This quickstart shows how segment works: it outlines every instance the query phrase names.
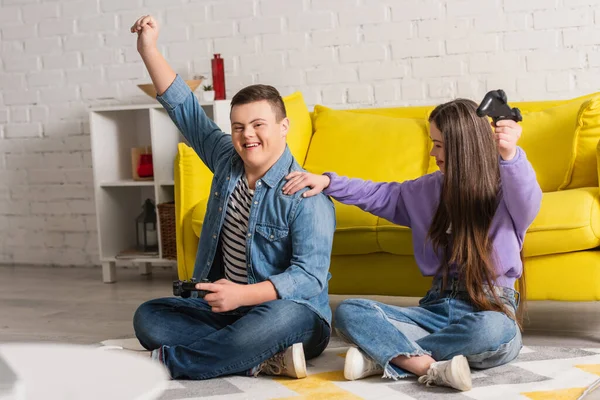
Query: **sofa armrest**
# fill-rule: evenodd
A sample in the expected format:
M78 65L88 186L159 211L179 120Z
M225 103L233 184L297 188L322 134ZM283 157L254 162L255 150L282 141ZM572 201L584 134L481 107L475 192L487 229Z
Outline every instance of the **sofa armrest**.
M192 228L192 216L195 206L205 198L209 196L212 179L212 173L202 162L193 149L183 143L179 143L177 155L174 162L174 171L176 222L177 262L179 279L190 279L193 274L198 243L198 239Z

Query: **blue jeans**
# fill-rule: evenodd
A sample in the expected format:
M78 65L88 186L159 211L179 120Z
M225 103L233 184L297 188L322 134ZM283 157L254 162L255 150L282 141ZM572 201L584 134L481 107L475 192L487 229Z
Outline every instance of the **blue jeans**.
M135 333L142 346L149 350L159 349L160 358L174 379L206 379L233 374L252 375L261 363L296 343L303 343L306 359L313 358L321 354L328 344L331 331L328 324L306 306L287 300L275 300L251 307L244 307L225 313L214 313L206 302L199 298L163 298L149 301L141 305L135 313L133 321Z
M515 321L503 313L492 311L479 311L471 302L464 288L460 288L456 281L449 280L446 290L441 291L441 282L436 280L424 298L420 300L419 306L403 308L363 299L353 299L344 301L338 306L334 318L336 329L343 338L353 343L384 368L384 377L396 379L413 375L389 362L399 355L408 356L430 355L435 361L448 360L457 355L465 355L471 367L481 369L497 366L510 362L518 355L522 346L521 333ZM514 298L519 293L511 289L496 287L500 299L512 312L516 310L519 301Z

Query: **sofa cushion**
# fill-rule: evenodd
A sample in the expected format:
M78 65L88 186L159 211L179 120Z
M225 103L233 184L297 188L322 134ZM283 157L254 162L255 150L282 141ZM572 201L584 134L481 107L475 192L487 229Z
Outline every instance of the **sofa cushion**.
M577 123L577 131L576 154L571 173L564 185L565 189L598 186L598 177L596 167L596 147L600 139L600 96L595 96L584 102L580 110Z
M543 193L541 209L539 213L528 230L524 245L524 255L528 257L555 254L589 249L600 246L600 203L598 187L594 188L581 188L547 193Z
M523 112L523 119L521 123L523 131L519 144L525 151L536 173L538 182L543 192L551 192L565 186L575 158L575 148L578 131L578 117L581 106L580 102L568 102L568 103L536 112Z
M317 105L314 112L314 132L307 156L305 167L309 171L317 173L332 171L342 175L378 181L402 181L416 178L425 174L429 160L428 151L428 132L423 118L396 118L331 109Z
M286 108L287 117L290 121L290 128L287 135L286 140L292 154L300 165L304 163L312 134L312 124L310 114L302 96L301 92L296 92L288 96L282 97Z
M330 109L317 105L313 114L314 132L304 167L309 171L317 173L332 171L344 176L381 181L403 181L416 178L426 173L429 160L428 151L428 135L424 118L398 118ZM336 203L337 232L333 249L334 254L364 254L380 251L376 235L377 217L364 212L355 207ZM361 235L355 237L352 232Z
M421 118L424 120L426 128L428 143L427 148L428 154L434 144L429 137L429 123L428 119L435 106L416 106L410 107L379 108L371 108L348 110L352 112L358 113L385 116L399 118ZM426 170L426 174L432 173L439 170L434 157L429 157L428 165Z

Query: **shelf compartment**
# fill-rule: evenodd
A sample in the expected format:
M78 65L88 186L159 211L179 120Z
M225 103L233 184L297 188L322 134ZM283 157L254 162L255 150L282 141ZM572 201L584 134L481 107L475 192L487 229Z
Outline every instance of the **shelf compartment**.
M114 257L122 251L136 246L136 218L142 211L142 205L146 199L151 199L156 205L156 200L154 187L134 186L117 186L115 187L106 187L96 193L97 221L100 232L107 233L99 236L100 253L101 259Z
M131 149L137 147L151 147L150 118L150 109L141 109L130 111L90 112L90 119L91 141L92 148L95 182L119 182L133 179L132 168Z

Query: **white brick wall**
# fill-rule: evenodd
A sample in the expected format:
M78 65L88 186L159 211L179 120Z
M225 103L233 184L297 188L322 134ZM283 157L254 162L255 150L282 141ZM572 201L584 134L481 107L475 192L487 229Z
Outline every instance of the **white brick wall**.
M136 16L154 14L162 24L161 48L178 72L186 77L199 74L210 77L210 58L215 51L222 54L226 62L228 97L246 85L259 82L274 84L284 95L301 89L307 102L342 108L437 103L459 96L480 99L488 89L504 88L511 100L559 99L572 97L600 90L600 0L101 0L1 0L0 4L0 233L0 263L97 264L97 246L87 114L88 106L129 103L148 103L149 99L135 85L150 82L135 48L135 37L127 31Z

